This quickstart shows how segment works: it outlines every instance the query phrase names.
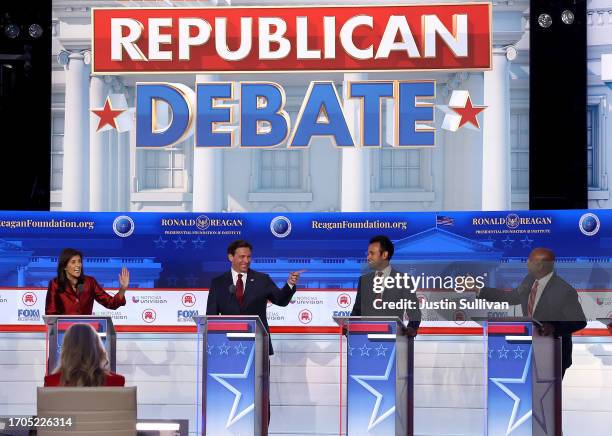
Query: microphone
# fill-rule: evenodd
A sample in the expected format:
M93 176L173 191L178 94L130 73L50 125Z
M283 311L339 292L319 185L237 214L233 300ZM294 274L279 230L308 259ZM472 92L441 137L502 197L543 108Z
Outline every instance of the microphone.
M234 294L236 293L236 286L233 284L231 284L228 289L229 293L233 295Z

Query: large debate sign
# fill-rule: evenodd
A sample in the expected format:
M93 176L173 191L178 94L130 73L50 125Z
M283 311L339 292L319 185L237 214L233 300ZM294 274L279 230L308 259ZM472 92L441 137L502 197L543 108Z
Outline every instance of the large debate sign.
M401 5L370 5L357 0L352 4L295 6L280 1L274 5L242 7L169 8L163 1L146 3L151 7L95 7L94 2L79 2L82 13L57 9L61 32L54 36L54 47L61 47L57 58L66 71L54 71L55 100L52 165L52 208L74 211L140 210L271 211L350 211L423 209L497 210L526 205L527 113L528 35L523 22L529 3L522 0L511 5L483 2ZM523 196L511 197L511 184ZM513 174L508 163L515 152Z
M526 257L534 247L548 247L556 253L556 273L579 291L580 302L592 327L603 327L595 318L612 317L612 292L610 288L612 245L612 211L523 211L515 212L390 213L250 214L141 213L137 214L5 212L0 215L1 262L0 283L0 314L5 325L41 325L47 282L55 276L59 251L68 246L82 250L85 256L84 273L94 277L109 290L116 289L120 268L127 265L132 276L126 306L112 312L96 305L95 314L112 316L116 324L130 326L191 326L191 316L205 314L208 287L212 277L229 270L226 248L234 239L246 239L254 245L252 268L269 274L281 286L290 271L303 270L296 295L286 309L271 305L267 308L269 323L282 331L331 331L335 325L332 317L351 314L359 276L368 272L365 260L369 238L384 233L396 243L392 265L406 277L418 298L425 325L457 327L475 325L470 322L472 316L521 315L521 309L476 299L472 288L489 287L510 288L518 285L527 273Z
M483 70L491 68L490 4L480 4L370 7L366 13L345 7L286 8L178 9L105 9L93 11L94 48L93 59L93 74L240 72L306 71ZM339 147L382 146L381 119L383 100L393 100L396 133L393 146L434 146L435 130L430 124L434 118L435 80L411 81L385 80L349 82L345 89L345 98L358 100L361 105L359 128L360 138L354 137L342 108L343 104L332 80L311 81L293 127L285 108L286 94L279 84L263 80L235 83L229 82L197 83L195 92L182 84L160 83L136 83L136 147L167 147L179 142L195 128L195 147L274 147L286 142L287 147L308 147L314 137L327 136ZM157 100L167 103L173 116L168 125L159 127L155 110ZM232 122L232 108L228 101L239 99L238 136L229 126ZM100 112L102 120L114 123L113 111Z

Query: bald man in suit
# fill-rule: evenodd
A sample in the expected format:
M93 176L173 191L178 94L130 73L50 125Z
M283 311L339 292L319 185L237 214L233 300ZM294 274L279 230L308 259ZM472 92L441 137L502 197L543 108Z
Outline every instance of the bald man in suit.
M493 288L482 288L479 292L478 297L490 301L506 302L512 305L521 305L524 316L528 316L542 323L539 334L546 335L554 335L562 338L562 360L563 376L572 363L572 333L582 329L586 326L586 319L578 298L577 291L554 271L555 254L552 250L545 248L535 248L530 254L527 262L528 274L522 281L518 287L510 291L506 291Z

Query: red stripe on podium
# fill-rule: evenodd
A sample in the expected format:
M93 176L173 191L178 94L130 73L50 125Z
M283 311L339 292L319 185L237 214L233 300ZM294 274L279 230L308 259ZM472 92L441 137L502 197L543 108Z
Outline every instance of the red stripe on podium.
M240 322L219 322L209 321L207 325L207 331L221 331L242 332L249 332L249 324Z
M58 322L58 328L61 332L66 330L71 326L75 324L86 324L91 326L95 329L93 330L99 331L100 329L100 322L94 321L87 321L83 320L85 321L62 321Z
M355 324L349 323L349 332L355 332L378 333L387 333L390 331L389 324L379 323L381 324Z
M135 333L197 333L196 325L180 326L176 325L115 325L116 332ZM336 326L314 326L310 327L292 326L272 326L270 329L271 333L292 334L339 334L340 328ZM482 335L482 327L421 327L418 331L418 335ZM0 326L0 332L19 333L46 332L46 325L28 325L6 324ZM573 336L596 337L603 337L612 336L612 331L605 328L587 328L574 333Z
M488 325L488 334L526 334L526 326L522 324L503 324L499 325Z

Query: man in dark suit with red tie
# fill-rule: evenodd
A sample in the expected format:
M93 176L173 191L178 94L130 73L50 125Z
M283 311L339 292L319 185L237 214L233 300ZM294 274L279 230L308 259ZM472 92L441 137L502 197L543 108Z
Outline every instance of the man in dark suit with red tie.
M213 279L209 292L206 315L258 315L267 331L269 332L266 313L268 301L280 306L287 306L296 291L296 284L302 271L291 272L285 285L280 290L267 274L250 269L252 247L249 242L242 240L236 240L229 245L227 251L228 258L231 263L231 270ZM269 354L273 355L273 347L270 339Z
M250 269L252 254L252 246L249 242L242 240L236 240L229 245L227 251L228 258L231 263L231 270L213 279L210 287L206 311L207 315L258 315L268 333L269 329L266 313L268 301L280 306L287 306L296 291L296 284L302 271L291 272L285 285L280 289L272 280L269 275ZM269 355L273 354L272 341L269 337ZM269 394L265 394L268 398L268 424L270 417L270 411ZM268 385L265 392L269 392Z
M577 291L554 272L555 253L551 250L546 248L535 248L530 254L527 262L528 274L517 288L510 291L492 288L482 288L479 292L478 297L491 301L507 302L512 305L521 305L524 316L528 316L542 323L539 334L546 335L553 334L562 338L562 363L563 375L572 362L572 333L582 329L586 326L586 319L578 298Z

